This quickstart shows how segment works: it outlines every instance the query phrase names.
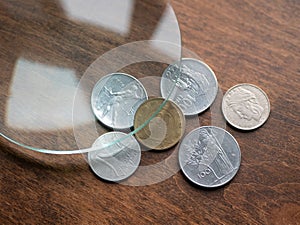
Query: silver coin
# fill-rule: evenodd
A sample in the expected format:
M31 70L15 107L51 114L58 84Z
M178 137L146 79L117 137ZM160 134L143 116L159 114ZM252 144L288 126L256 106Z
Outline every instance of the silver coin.
M141 83L137 79L130 75L123 73L114 73L105 76L100 79L96 84L93 89L91 99L91 103L93 112L98 119L105 125L114 129L124 129L129 128L133 126L134 115L137 109L148 97L145 89Z
M201 61L194 59L189 58L185 58L180 61L168 66L164 72L162 76L161 83L161 93L163 98L168 98L172 100L179 105L185 115L193 115L198 114L202 112L208 108L213 102L216 97L218 90L218 83L216 77L214 73L208 65Z
M238 84L228 90L225 94L223 98L222 105L222 111L224 116L228 123L237 128L243 130L250 130L255 129L259 127L265 123L269 116L270 112L270 103L268 98L266 94L263 90L256 86L251 84Z
M126 137L126 134L121 132L110 132L102 135L94 142L93 146L99 146L99 150L93 151L88 153L88 161L90 166L96 175L105 180L117 182L125 179L132 175L135 172L139 165L141 157L141 151L140 146L136 140L133 136ZM116 141L116 144L108 145L111 143Z
M225 184L231 180L236 174L239 168L241 160L241 154L239 146L234 137L224 129L212 126L203 126L205 127L200 127L190 132L182 141L179 148L179 163L182 170L185 175L189 180L198 185L204 187L217 187Z

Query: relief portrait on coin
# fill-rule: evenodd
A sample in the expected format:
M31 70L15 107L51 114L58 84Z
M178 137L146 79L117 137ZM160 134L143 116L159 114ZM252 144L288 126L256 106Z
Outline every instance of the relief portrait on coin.
M102 108L102 113L101 117L105 117L109 112L110 114L111 120L113 125L117 125L116 124L118 121L115 120L123 120L124 118L117 114L124 114L124 113L128 116L133 116L135 109L136 111L137 104L136 106L137 101L141 100L146 97L142 95L144 94L142 90L141 91L138 85L132 82L129 83L129 84L121 86L121 90L115 91L112 87L108 87L104 86L104 93L105 97L103 98L99 97L98 99L102 99L101 104L99 101L99 108ZM119 111L122 110L122 112Z
M237 168L234 168L227 155L222 147L213 133L205 130L199 132L199 137L196 143L191 147L190 156L188 160L187 164L197 175L200 180L204 179L209 182L210 185L215 184L227 175L233 172Z
M252 120L259 121L261 117L264 110L264 108L258 103L257 98L254 93L242 87L239 87L230 93L226 102L228 106L229 107L242 119L248 120L248 121Z

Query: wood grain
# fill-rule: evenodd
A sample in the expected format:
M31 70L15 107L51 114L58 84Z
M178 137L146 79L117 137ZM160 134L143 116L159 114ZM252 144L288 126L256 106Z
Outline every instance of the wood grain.
M298 0L260 0L246 1L172 0L172 4L180 24L183 46L194 51L215 71L222 93L237 83L252 83L259 86L268 94L271 104L271 116L261 128L251 132L242 132L227 125L226 129L238 140L242 154L242 164L237 176L226 186L212 190L202 189L193 185L185 179L182 173L178 172L163 182L146 186L130 186L105 182L97 178L91 171L82 155L68 156L57 156L34 153L10 143L6 139L0 138L0 224L7 224L300 224L300 137L300 91L300 5ZM148 39L155 29L165 6L161 1L136 1L132 22L132 29L129 36L122 37L104 29L69 20L62 9L59 1L37 0L21 1L0 1L0 83L11 79L15 62L21 54L33 60L53 65L73 68L77 74L82 74L89 65L100 55L113 48L130 41ZM159 154L149 153L142 156L142 165L153 164L171 153L167 151ZM211 125L211 109L199 115L200 125ZM152 23L146 28L142 16L153 12ZM0 99L1 111L5 106L4 98ZM9 90L0 89L1 97ZM5 121L1 118L1 127Z

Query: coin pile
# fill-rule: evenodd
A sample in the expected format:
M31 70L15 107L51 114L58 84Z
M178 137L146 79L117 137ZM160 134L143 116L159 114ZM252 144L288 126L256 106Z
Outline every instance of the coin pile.
M192 131L182 139L185 128L185 116L196 115L208 109L216 98L218 90L218 84L215 74L208 65L201 61L189 58L185 58L180 61L168 66L162 75L160 86L162 97L148 98L146 90L140 82L132 76L124 73L115 73L107 75L100 79L93 88L91 100L92 109L97 119L104 125L110 128L119 130L134 127L135 131L135 137L119 131L109 132L102 135L96 140L93 146L99 146L99 150L88 152L88 159L90 167L100 178L111 181L121 181L132 175L138 167L141 159L141 145L148 150L165 150L177 144L180 140L178 160L184 175L192 182L203 187L217 187L223 185L233 179L240 166L241 160L241 152L238 144L234 137L224 129L213 126L202 126ZM260 127L268 118L270 111L270 105L267 95L257 86L250 84L238 84L227 91L223 97L222 110L224 117L229 124L241 130L251 130Z

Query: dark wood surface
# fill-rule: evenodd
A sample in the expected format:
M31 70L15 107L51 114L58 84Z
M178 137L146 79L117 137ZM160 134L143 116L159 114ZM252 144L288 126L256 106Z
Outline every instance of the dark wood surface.
M300 224L300 100L300 5L298 0L261 0L245 1L175 0L171 2L179 21L183 46L194 51L215 71L221 89L224 93L230 87L239 83L252 83L259 86L268 94L271 104L271 115L267 122L259 129L249 132L242 132L227 125L226 129L238 140L242 154L242 163L238 173L232 182L218 189L208 190L191 185L180 172L157 184L136 187L110 183L100 180L92 173L82 155L66 156L56 156L33 153L0 138L0 224L281 224ZM57 1L38 0L24 1L0 1L0 82L11 79L14 62L22 53L33 60L60 66L72 67L80 75L100 55L114 47L135 40L149 39L156 25L156 19L162 16L161 1L136 1L132 30L128 37L120 37L107 30L84 25L67 19ZM142 164L153 163L169 153L143 155ZM199 115L200 125L211 125L211 109ZM153 11L153 22L145 28L142 16ZM8 91L1 89L1 96ZM2 97L1 107L6 106ZM1 127L5 123L1 117Z

